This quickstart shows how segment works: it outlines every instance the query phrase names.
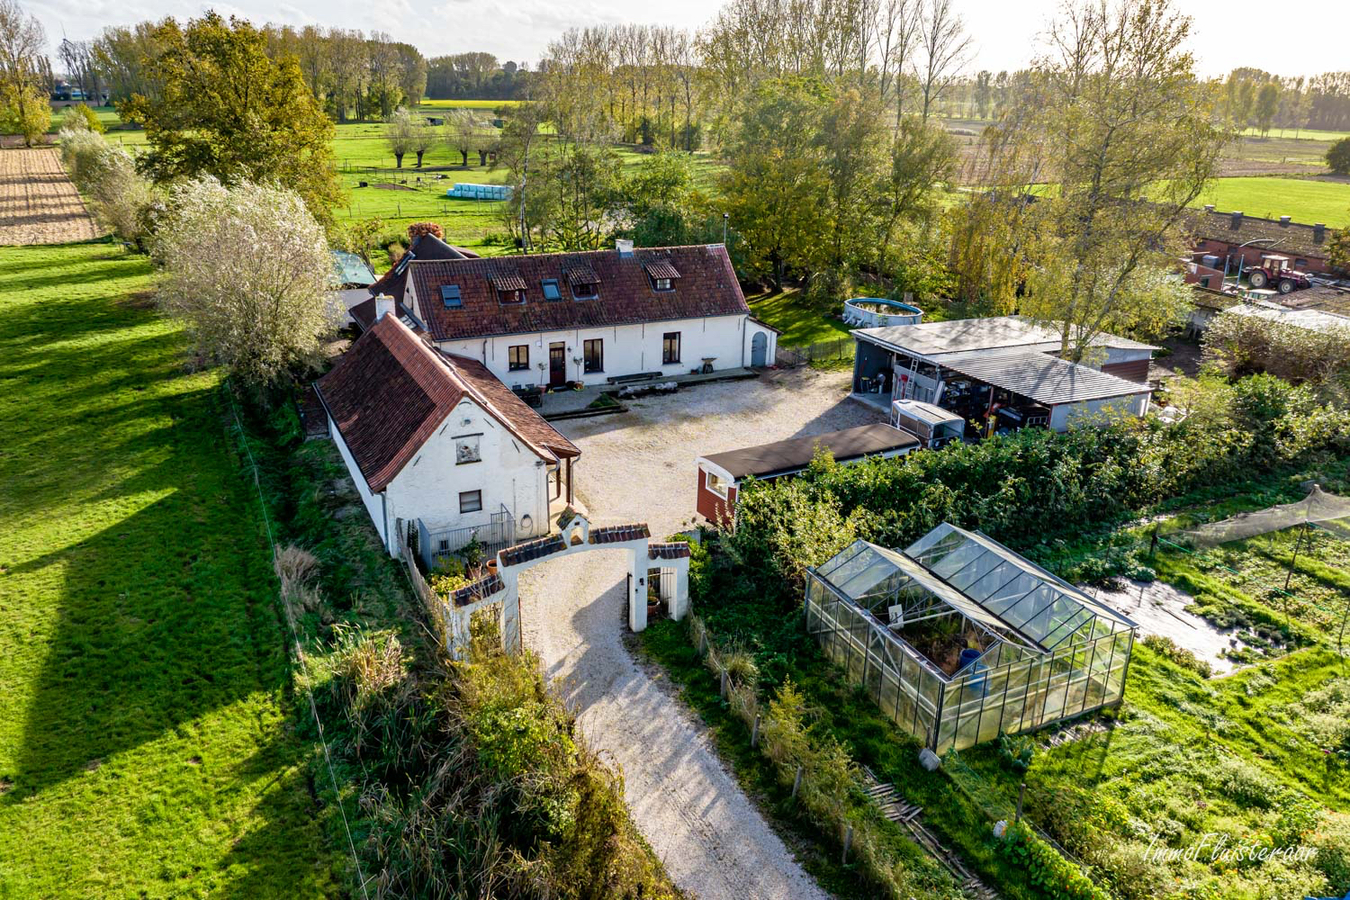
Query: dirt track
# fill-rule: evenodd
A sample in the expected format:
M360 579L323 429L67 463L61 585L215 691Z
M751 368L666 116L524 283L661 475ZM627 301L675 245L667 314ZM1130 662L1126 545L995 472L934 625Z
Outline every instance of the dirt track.
M538 652L546 674L577 713L588 742L624 772L626 797L638 826L680 887L704 900L824 900L827 896L805 873L721 763L703 727L660 681L660 674L638 666L623 645L626 560L623 554L596 552L550 562L528 572L521 579L522 626L526 645ZM578 492L598 524L645 520L658 539L678 529L693 515L696 455L803 434L813 434L878 420L882 414L846 398L849 372L821 374L808 371L776 373L758 380L711 384L634 402L626 414L558 423L584 451L578 469Z
M92 239L100 235L100 231L62 167L56 150L49 148L0 150L0 245L24 245L62 243Z

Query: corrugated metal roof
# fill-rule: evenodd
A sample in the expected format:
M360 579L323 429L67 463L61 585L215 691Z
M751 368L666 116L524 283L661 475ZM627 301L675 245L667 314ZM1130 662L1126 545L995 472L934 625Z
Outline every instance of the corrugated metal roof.
M1046 406L1150 393L1150 387L1035 351L1020 351L1010 353L985 355L941 360L943 367L975 379L1029 398Z
M1045 352L1058 351L1061 341L1056 332L1021 316L1004 316L858 329L852 332L855 336L876 343L888 345L923 357L938 358L948 354L1011 349L1024 349ZM1093 342L1094 346L1116 349L1157 350L1155 346L1108 334L1101 334Z
M1227 312L1234 314L1264 319L1278 324L1291 326L1310 331L1328 334L1350 331L1350 316L1314 309L1290 309L1283 307L1248 305L1233 306Z

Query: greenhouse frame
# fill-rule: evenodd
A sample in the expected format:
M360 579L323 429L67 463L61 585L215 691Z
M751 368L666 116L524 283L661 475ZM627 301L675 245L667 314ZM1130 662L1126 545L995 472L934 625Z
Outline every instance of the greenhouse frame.
M935 752L964 749L1006 733L1023 732L1121 702L1137 624L983 534L943 523L901 552L859 540L820 566L806 571L805 624L831 658L864 688L889 717Z

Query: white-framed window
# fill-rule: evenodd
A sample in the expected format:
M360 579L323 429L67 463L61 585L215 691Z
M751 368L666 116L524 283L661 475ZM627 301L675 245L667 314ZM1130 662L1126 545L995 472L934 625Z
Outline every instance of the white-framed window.
M481 435L476 434L455 437L456 459L456 465L481 462L481 456L480 441Z
M706 473L706 484L709 490L716 494L724 499L728 498L728 489L731 484L713 473Z

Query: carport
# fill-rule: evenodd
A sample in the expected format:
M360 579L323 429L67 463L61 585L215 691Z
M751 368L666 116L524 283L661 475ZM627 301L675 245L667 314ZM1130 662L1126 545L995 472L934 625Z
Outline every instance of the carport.
M941 365L946 407L956 409L953 400L973 408L964 411L968 418L988 418L1004 407L1042 406L1048 410L1048 426L1055 431L1065 431L1073 419L1108 410L1142 416L1147 412L1151 390L1149 386L1130 381L1036 351L1015 351L1002 354L943 359Z

